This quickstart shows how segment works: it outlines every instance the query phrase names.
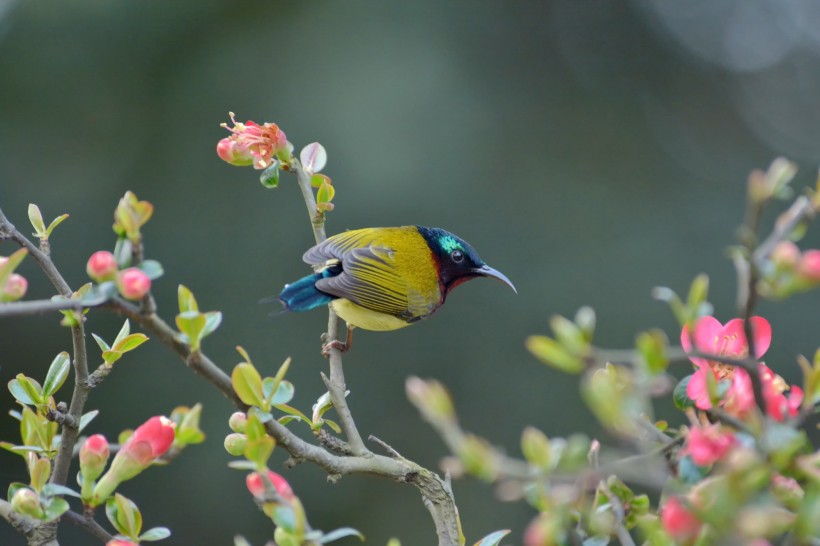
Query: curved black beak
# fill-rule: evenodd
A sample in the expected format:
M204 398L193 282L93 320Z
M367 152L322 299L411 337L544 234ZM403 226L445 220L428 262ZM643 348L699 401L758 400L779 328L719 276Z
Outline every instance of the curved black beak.
M485 264L481 267L473 270L476 274L481 276L493 278L507 285L517 294L517 291L513 284L504 274L497 270Z

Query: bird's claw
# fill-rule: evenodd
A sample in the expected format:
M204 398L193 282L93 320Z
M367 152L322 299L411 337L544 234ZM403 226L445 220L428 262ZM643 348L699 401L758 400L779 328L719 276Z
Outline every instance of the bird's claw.
M341 341L337 340L333 340L323 344L321 349L321 353L325 358L329 358L331 350L335 349L342 353L347 352L349 348L347 344Z

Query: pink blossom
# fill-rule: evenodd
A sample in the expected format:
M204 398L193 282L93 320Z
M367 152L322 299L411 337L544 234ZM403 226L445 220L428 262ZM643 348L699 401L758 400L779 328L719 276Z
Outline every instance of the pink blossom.
M683 543L688 543L694 540L700 531L701 523L692 512L687 509L676 497L673 496L668 498L661 509L661 522L664 529L676 542Z
M126 539L116 538L107 542L105 546L138 546L138 544Z
M555 529L546 514L541 514L532 520L524 532L523 541L524 546L547 546L554 543L553 537Z
M21 299L27 291L28 283L26 278L16 273L12 273L7 279L3 296L0 301L15 301Z
M694 463L699 466L708 466L723 458L726 453L736 444L736 437L730 432L723 431L720 425L716 424L702 427L697 426L690 428L686 445L681 453L690 455Z
M113 279L118 269L118 265L116 259L112 253L107 251L97 251L91 255L87 263L87 274L95 281L100 282Z
M781 241L773 248L771 255L771 259L776 265L791 269L797 266L802 254L796 244L790 241Z
M131 300L138 300L145 296L150 290L151 286L151 282L147 275L141 270L137 268L128 268L119 273L117 280L117 284L120 294L125 298Z
M285 133L274 123L266 123L260 125L252 121L244 123L235 122L234 114L230 113L232 126L222 123L223 127L231 131L231 135L219 141L217 145L217 153L220 158L229 163L236 166L242 166L253 165L255 169L264 169L272 165L275 154L288 148L288 144Z
M743 319L732 319L724 325L712 316L706 316L698 319L691 329L687 324L681 331L681 344L684 350L688 352L693 350L692 340L696 350L700 352L733 359L743 359L749 357L749 349L744 330ZM751 317L750 321L754 335L754 342L756 358L763 356L770 346L772 334L771 326L765 318L759 317ZM716 361L710 361L701 357L691 356L690 360L698 367L709 365L716 373L719 379L729 378L733 372L734 368Z
M284 477L272 471L268 470L267 475L278 495L285 500L290 500L294 498L294 494L290 486ZM265 484L260 473L253 472L246 477L246 485L248 489L254 497L261 499L265 497Z

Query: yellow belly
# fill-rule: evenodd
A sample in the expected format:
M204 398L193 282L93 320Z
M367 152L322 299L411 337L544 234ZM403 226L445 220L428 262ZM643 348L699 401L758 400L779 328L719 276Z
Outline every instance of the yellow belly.
M380 331L385 331L394 330L408 326L412 324L390 315L373 311L365 308L345 299L336 299L331 302L332 307L338 316L345 320L348 324L357 327L367 330Z

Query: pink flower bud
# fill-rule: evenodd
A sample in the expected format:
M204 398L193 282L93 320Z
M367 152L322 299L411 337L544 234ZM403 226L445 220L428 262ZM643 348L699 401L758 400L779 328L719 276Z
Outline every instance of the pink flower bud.
M523 540L524 546L547 546L555 543L555 537L557 529L546 514L541 514L528 525L524 533Z
M16 301L23 297L27 291L28 283L24 277L16 273L12 273L8 278L0 301Z
M26 487L17 490L11 500L11 506L14 511L20 514L38 519L44 518L44 512L40 502L39 495L32 489Z
M701 523L675 496L668 498L661 510L661 522L664 529L676 542L683 543L688 543L696 537L700 531Z
M799 267L800 274L804 277L814 282L820 282L820 250L807 250L803 255Z
M288 502L294 498L294 494L288 482L280 475L272 471L268 470L267 475L277 494ZM253 472L246 477L246 484L248 489L254 497L261 499L265 498L265 484L260 473Z
M97 282L113 280L118 270L118 264L113 254L107 251L96 251L89 259L87 263L87 273L90 278Z
M130 300L138 300L145 296L149 291L151 287L151 282L147 275L142 270L135 268L129 268L119 273L117 280L118 290L123 297Z
M723 431L719 425L712 425L703 427L696 426L690 429L686 445L682 453L688 453L691 457L693 462L699 466L708 466L723 458L730 449L735 445L736 441L735 436L730 432Z
M248 166L253 164L254 158L248 149L236 140L226 137L219 141L216 148L218 157L229 164L236 166Z
M80 450L79 458L82 475L84 480L93 481L102 474L109 457L109 445L107 439L102 435L96 434L89 437L83 444Z
M247 438L244 434L238 433L232 433L227 435L224 441L224 447L229 454L235 456L242 456L247 445Z
M801 257L801 253L797 245L790 241L782 241L773 248L771 255L771 259L775 264L775 265L790 269L796 267Z
M229 419L229 427L235 432L244 434L247 420L247 415L243 412L238 411L232 414Z
M126 539L115 538L107 542L105 546L138 546L138 544Z
M169 450L175 438L174 423L164 416L156 416L151 418L138 428L134 432L122 446L115 456L109 469L97 484L93 491L93 500L92 505L97 505L111 495L120 483L134 477L150 465Z

